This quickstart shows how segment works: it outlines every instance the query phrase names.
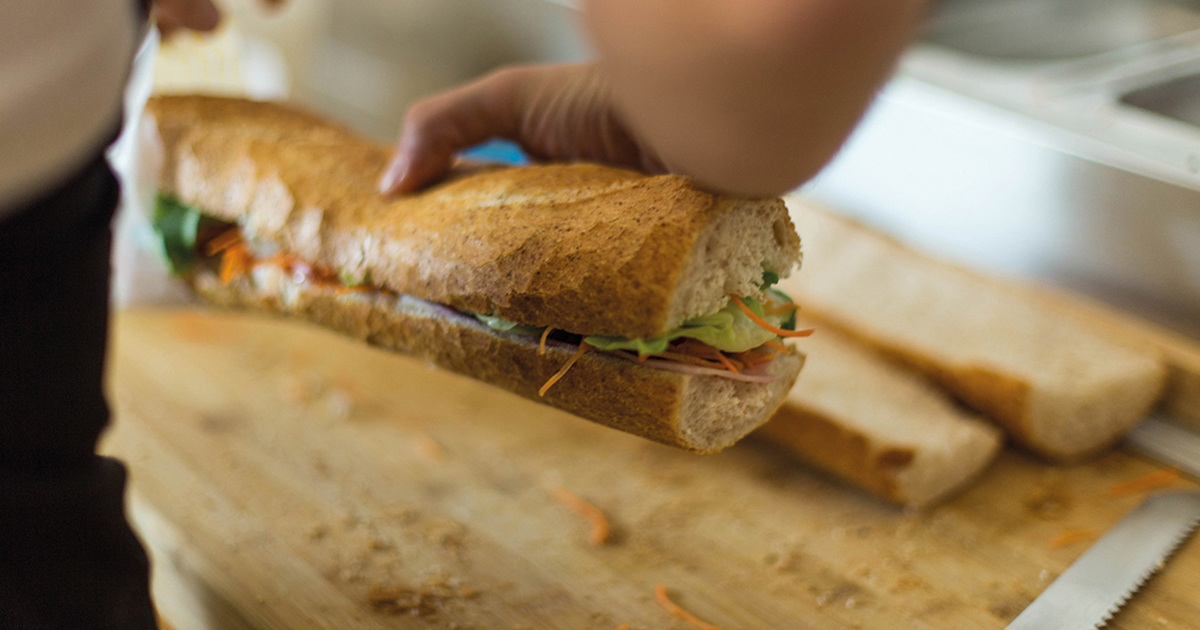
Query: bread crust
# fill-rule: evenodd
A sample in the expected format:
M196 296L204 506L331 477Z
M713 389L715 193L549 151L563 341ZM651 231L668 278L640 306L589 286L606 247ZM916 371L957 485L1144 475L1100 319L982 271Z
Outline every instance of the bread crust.
M1098 329L1056 314L1001 283L911 251L893 240L799 198L791 198L792 215L814 244L808 253L819 272L784 283L782 288L804 305L805 313L854 337L888 357L927 375L962 401L1000 424L1019 444L1047 458L1060 461L1076 461L1102 451L1116 442L1152 408L1163 392L1168 370L1159 351L1149 347L1127 346Z
M801 316L796 326L818 330L804 345L813 362L773 419L756 433L796 456L893 502L920 508L944 500L968 484L990 464L1002 444L1000 431L954 404L948 396L914 372L904 369L849 337Z
M774 359L769 370L781 379L771 384L744 383L718 377L686 375L642 366L599 352L585 353L560 381L539 398L538 389L577 351L575 346L552 342L540 356L536 338L492 330L475 319L411 296L346 292L330 287L297 282L276 267L264 265L224 286L213 269L199 267L187 279L198 295L219 306L260 310L316 323L375 345L431 361L439 366L598 423L665 444L700 453L716 452L734 443L770 418L785 398L803 366L804 356L794 352Z
M714 230L708 228L733 212L753 215L745 224L760 227L766 238L746 239L753 251L741 253L760 273L763 265L785 277L799 258L799 241L782 200L742 200L708 194L678 175L649 177L634 172L588 164L483 169L459 175L418 195L387 199L378 194L376 184L391 152L314 116L275 104L221 98L185 96L153 98L146 109L157 121L166 156L160 189L217 217L240 223L246 235L275 243L308 262L409 295L526 324L554 327L580 334L600 334L644 338L662 336L688 318L711 313L724 304L728 294L755 295L760 277L724 278L705 284L705 299L683 298L681 283Z

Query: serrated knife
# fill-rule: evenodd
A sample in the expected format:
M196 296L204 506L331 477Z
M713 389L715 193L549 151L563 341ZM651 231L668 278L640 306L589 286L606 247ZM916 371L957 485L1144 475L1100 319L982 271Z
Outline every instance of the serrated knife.
M1068 568L1009 625L1005 630L1093 630L1103 627L1145 581L1161 568L1169 557L1200 523L1200 492L1177 492L1152 496L1120 521Z

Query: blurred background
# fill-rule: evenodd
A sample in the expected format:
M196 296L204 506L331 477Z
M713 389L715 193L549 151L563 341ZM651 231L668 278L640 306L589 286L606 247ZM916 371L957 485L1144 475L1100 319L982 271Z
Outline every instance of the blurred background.
M1005 277L1036 280L1078 290L1200 338L1200 0L947 0L939 5L888 86L834 162L800 191L885 231L923 251ZM587 59L590 53L569 0L292 0L271 9L258 0L221 0L227 18L223 29L213 36L175 35L162 45L154 70L154 87L159 92L208 91L290 99L326 113L383 142L393 141L410 102L506 64Z

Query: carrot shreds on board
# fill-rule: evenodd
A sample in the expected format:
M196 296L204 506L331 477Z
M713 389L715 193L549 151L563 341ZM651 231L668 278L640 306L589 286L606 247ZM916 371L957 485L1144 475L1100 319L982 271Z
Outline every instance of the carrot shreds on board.
M666 592L665 584L658 584L655 588L655 593L656 599L661 606L674 615L696 626L705 630L721 630L721 628L705 622L699 619L670 600Z
M546 343L547 339L549 335L553 329L548 326L543 332L540 339L539 350L538 355L545 355Z
M766 342L765 341L764 345L772 348L784 354L790 354L790 350L786 346L779 342L772 340L770 340Z
M630 626L630 624L628 623L624 623L616 628L615 630L629 630Z
M1090 528L1077 528L1064 531L1049 542L1049 546L1053 549L1062 548L1081 541L1089 540L1095 537L1095 531Z
M442 461L445 457L445 450L430 436L424 432L417 433L417 447L419 452L427 458L434 461Z
M545 395L546 391L566 374L573 365L587 350L589 346L585 343L581 342L578 349L572 357L540 388L538 393L540 397Z
M553 490L555 498L567 508L583 516L590 522L592 529L589 539L590 544L594 546L602 545L607 541L610 531L610 525L608 519L600 509L563 487L557 487Z
M1165 487L1169 485L1180 478L1179 469L1169 468L1155 471L1114 485L1110 490L1110 496L1115 498L1143 492L1147 492Z
M206 251L208 256L213 256L229 248L239 244L243 241L239 228L233 227L223 232L208 242L206 246Z
M756 324L768 331L784 337L805 337L809 336L813 333L813 329L798 331L791 331L780 328L771 324L755 313L736 295L730 295L730 298L741 311Z
M222 254L220 270L220 280L223 285L227 285L232 281L234 277L242 275L248 270L251 260L251 256L243 244L237 244L229 247Z

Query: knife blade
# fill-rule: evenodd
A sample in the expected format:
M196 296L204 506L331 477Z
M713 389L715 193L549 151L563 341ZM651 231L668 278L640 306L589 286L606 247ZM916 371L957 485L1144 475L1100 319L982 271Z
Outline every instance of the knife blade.
M1166 560L1188 537L1200 521L1200 492L1174 492L1149 497L1120 521L1068 568L1009 625L1005 630L1094 630L1102 627L1151 576L1164 566Z
M1133 450L1162 463L1173 466L1193 476L1200 478L1200 434L1164 419L1152 416L1140 424L1127 435L1126 442Z

